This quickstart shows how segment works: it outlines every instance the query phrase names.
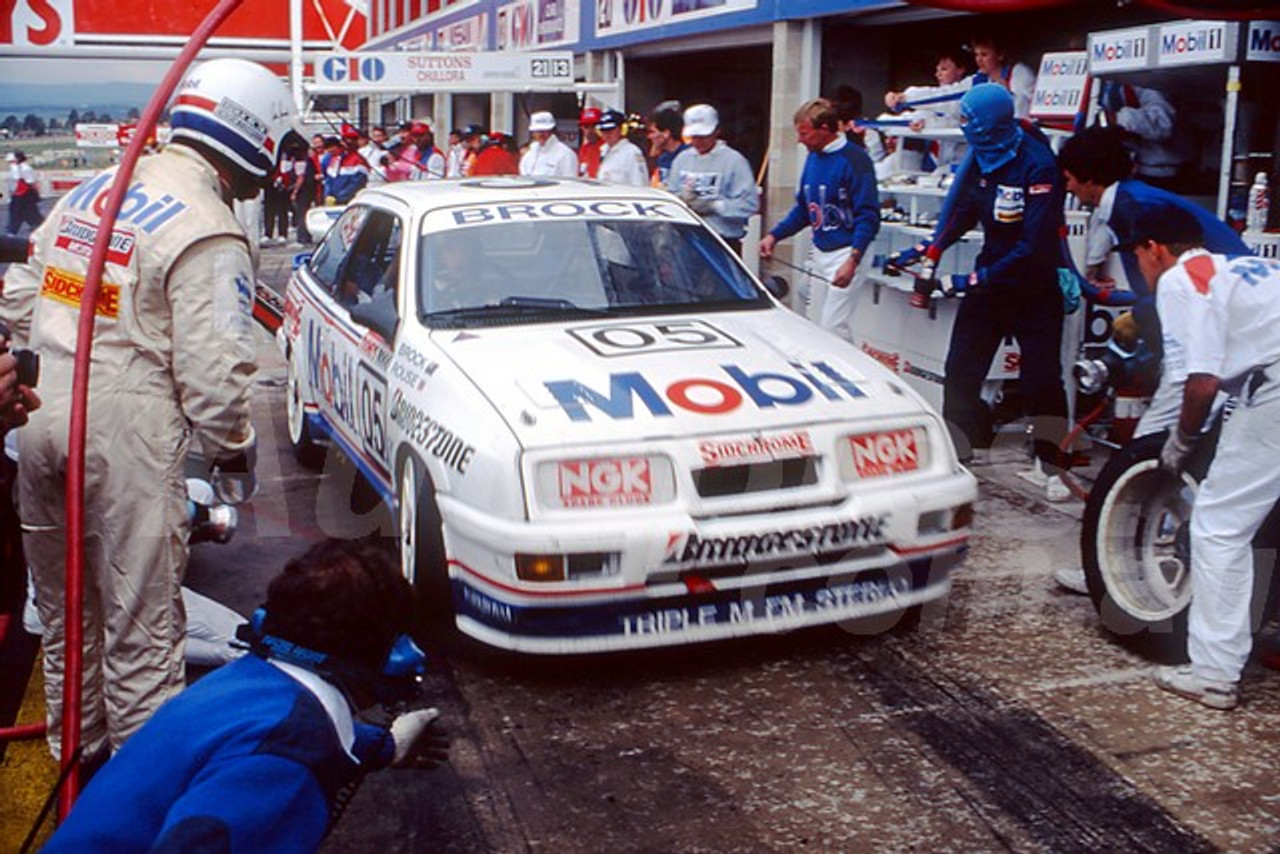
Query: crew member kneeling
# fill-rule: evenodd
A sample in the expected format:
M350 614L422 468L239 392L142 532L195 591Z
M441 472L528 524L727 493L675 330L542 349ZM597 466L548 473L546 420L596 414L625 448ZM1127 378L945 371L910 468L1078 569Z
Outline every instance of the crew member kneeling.
M389 766L426 768L443 762L448 748L433 708L400 714L385 730L353 719L355 709L415 697L426 659L405 633L413 614L413 591L380 545L330 540L293 559L269 585L267 603L239 633L254 653L211 673L165 705L96 775L44 852L224 851L231 852L315 852L328 829L336 792L365 772Z

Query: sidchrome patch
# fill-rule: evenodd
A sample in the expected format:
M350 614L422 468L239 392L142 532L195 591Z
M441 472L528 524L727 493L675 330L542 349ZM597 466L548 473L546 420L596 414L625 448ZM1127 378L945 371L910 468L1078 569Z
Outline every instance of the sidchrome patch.
M40 296L80 309L85 283L83 278L69 272L47 267L40 291ZM102 283L99 290L96 312L98 316L113 319L118 318L120 301L120 287L114 284Z
M699 442L698 449L704 465L713 466L755 463L814 455L815 451L808 430L798 430L779 434L704 440Z

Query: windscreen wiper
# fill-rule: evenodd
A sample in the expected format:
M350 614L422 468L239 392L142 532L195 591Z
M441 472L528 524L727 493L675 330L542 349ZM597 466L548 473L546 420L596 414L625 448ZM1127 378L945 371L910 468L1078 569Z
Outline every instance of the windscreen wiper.
M490 319L504 317L524 317L549 315L558 316L608 316L608 310L580 306L566 299L523 296L509 296L497 303L440 310L426 313L425 317L438 321L464 320L479 318Z

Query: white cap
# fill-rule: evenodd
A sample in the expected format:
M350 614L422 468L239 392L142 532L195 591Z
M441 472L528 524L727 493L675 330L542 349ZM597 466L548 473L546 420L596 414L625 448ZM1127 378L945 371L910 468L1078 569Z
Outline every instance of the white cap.
M683 133L687 136L710 136L717 130L719 122L718 113L714 108L706 104L696 104L685 110L683 116Z
M554 116L551 112L544 111L535 112L530 116L529 127L529 131L554 131L556 127L556 120Z
M6 162L13 163L17 160L15 155L11 152L8 152L5 157Z

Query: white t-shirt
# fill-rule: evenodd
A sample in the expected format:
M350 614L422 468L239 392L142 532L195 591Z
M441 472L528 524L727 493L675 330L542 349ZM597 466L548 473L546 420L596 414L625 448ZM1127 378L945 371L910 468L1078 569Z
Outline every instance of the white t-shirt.
M1189 374L1214 375L1227 384L1254 368L1280 362L1280 261L1250 256L1229 258L1196 248L1181 255L1177 264L1160 276L1156 297L1163 333L1163 369L1173 381L1184 381Z

